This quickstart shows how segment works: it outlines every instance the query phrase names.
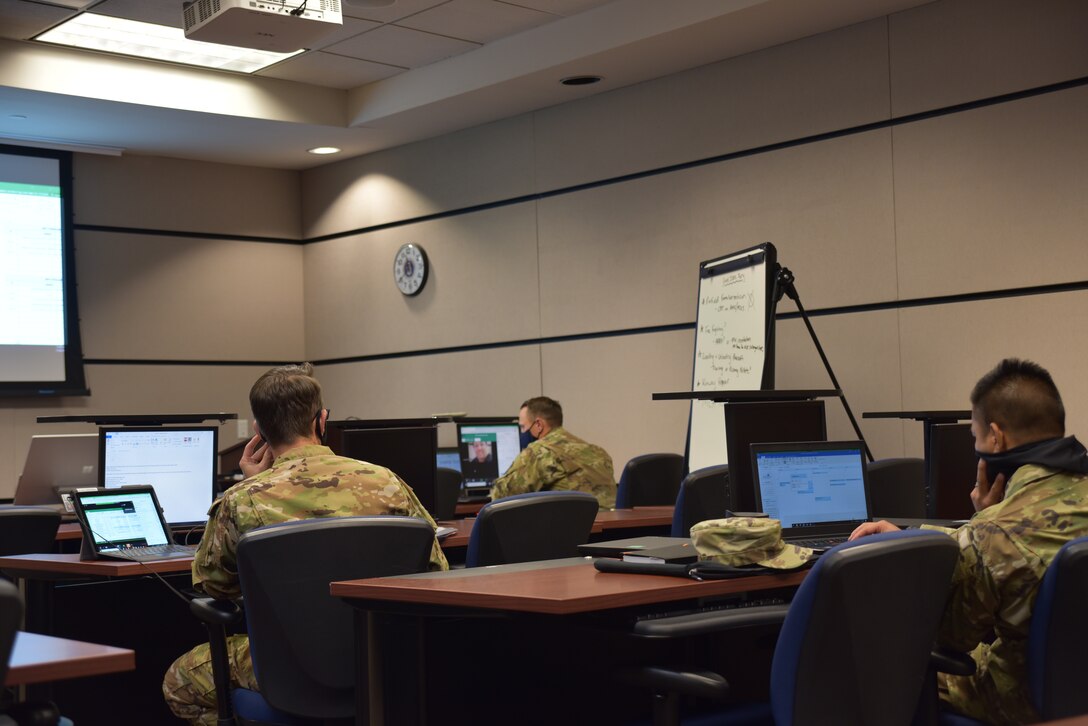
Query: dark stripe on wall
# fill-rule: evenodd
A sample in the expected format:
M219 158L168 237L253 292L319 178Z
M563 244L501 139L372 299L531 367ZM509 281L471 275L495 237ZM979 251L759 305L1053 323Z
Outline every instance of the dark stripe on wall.
M539 345L637 335L660 333L695 329L695 321L673 324L497 342L316 360L310 361L317 366L369 362L425 356L478 351L533 345ZM1088 290L1088 280L1064 283L998 290L815 309L807 311L810 317L822 317L1000 299ZM190 360L112 359L84 359L85 365L178 365L201 366L251 366L272 367L299 361L236 361ZM776 321L801 318L799 311L791 311L776 314Z
M217 234L201 232L180 231L127 227L81 224L74 224L73 229L77 231L106 232L120 234L130 234L186 238L193 239L209 239L299 245L304 244L303 240L274 237L257 236L230 234Z
M75 230L222 240L233 240L284 244L310 244L453 217L510 206L686 170L752 156L902 125L1063 91L1088 85L1088 76L916 113L746 149L552 190L478 204L299 240L283 238L163 230L75 224Z

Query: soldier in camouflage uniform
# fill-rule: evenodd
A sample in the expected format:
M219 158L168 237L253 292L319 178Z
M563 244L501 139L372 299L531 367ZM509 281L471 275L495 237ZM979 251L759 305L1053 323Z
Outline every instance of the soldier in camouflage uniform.
M519 415L523 448L506 473L494 482L491 492L492 500L533 491L583 491L595 495L602 509L609 509L615 506L616 488L611 457L600 447L586 442L564 430L562 409L558 401L545 397L535 397L522 404Z
M970 495L977 512L967 524L949 532L962 548L938 638L939 645L970 653L978 668L973 676L940 675L940 697L955 711L993 724L1018 724L1038 722L1028 692L1026 652L1033 603L1049 563L1065 543L1088 534L1088 451L1073 437L1064 437L1064 406L1049 374L1034 363L1007 358L979 381L971 395L973 435L980 460L975 488ZM895 529L889 522L863 524L851 537Z
M388 469L336 455L320 443L329 411L323 408L320 388L309 365L274 368L256 381L249 396L259 433L245 447L241 464L247 479L231 488L212 505L203 538L192 565L194 587L216 598L233 599L240 596L236 549L240 535L258 527L283 522L322 517L383 514L415 516L436 525L408 485ZM208 644L202 644L179 658L166 673L163 686L164 696L174 714L195 724L216 724L216 703ZM228 641L232 685L257 690L246 636L231 636ZM430 565L433 570L449 569L437 539L432 548Z

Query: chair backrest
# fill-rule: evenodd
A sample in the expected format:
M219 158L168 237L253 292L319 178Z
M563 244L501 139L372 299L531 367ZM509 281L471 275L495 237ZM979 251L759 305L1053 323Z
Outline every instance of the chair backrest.
M21 623L23 608L22 602L17 587L12 583L5 580L0 580L0 684L3 684L7 674L11 655L16 633Z
M545 491L519 495L492 502L481 509L472 530L466 554L466 567L473 567L543 560L578 556L577 546L587 541L599 508L598 501L593 495L578 491Z
M334 581L407 574L426 570L435 536L433 528L422 519L395 516L367 516L302 520L255 529L241 536L238 546L238 564L241 589L244 596L252 660L262 695L276 709L301 716L330 719L350 717L355 711L354 673L355 643L352 608L329 594L329 584Z
M910 530L866 537L831 549L820 558L795 595L781 631L772 662L771 703L775 723L796 725L833 723L890 726L910 723L922 692L931 648L935 639L959 549L953 538L938 532Z
M870 494L871 511L874 517L881 518L897 517L902 518L926 518L925 461L919 458L890 458L867 463L867 476Z
M638 506L647 506L670 505L675 501L684 472L684 457L673 453L653 453L634 457L626 464L619 481L616 498L616 508L630 508Z
M1033 608L1028 644L1028 676L1034 707L1044 720L1060 719L1088 713L1088 690L1084 683L1084 653L1088 651L1088 635L1083 626L1084 613L1088 611L1088 537L1074 540L1064 545L1049 566L1040 587Z
M446 520L454 518L457 502L460 495L463 479L461 472L457 470L438 466L436 470L436 486L434 511L430 512L436 520Z
M676 537L688 537L692 526L698 522L725 516L728 508L729 465L718 465L697 470L688 474L682 481L675 503L671 536Z
M57 531L61 520L60 513L52 509L28 506L0 506L0 556L53 552L55 548Z

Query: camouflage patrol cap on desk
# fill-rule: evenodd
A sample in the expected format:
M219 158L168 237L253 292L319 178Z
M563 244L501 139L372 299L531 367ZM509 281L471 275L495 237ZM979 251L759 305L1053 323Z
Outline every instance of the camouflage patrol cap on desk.
M781 537L781 525L779 520L767 518L731 517L700 522L691 527L690 534L700 560L709 560L732 566L742 566L756 564L771 568L787 570L804 566L812 556L814 550L785 543Z

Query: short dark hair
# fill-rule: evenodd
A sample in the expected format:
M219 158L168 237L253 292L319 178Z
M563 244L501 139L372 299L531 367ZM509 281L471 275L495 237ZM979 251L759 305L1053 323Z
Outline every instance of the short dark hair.
M972 391L970 399L974 414L983 424L995 423L1017 436L1034 440L1064 436L1065 427L1065 411L1059 392L1050 375L1044 368L1031 361L1009 358L1003 360L979 380Z
M309 362L304 364L279 366L264 373L252 386L249 396L252 413L258 424L263 437L273 445L282 445L301 437L308 437L315 433L315 419L323 407L321 386L313 376L313 366Z
M527 399L521 406L521 408L526 408L531 416L535 418L540 418L547 422L551 427L559 427L563 425L563 413L562 408L558 401L544 396Z

